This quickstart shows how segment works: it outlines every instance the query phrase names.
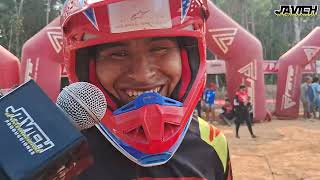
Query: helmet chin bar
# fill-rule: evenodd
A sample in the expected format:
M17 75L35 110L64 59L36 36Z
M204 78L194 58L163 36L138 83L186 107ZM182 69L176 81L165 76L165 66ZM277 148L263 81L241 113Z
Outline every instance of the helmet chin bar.
M98 128L98 129L108 140L114 147L129 159L135 163L143 167L149 167L156 166L164 164L168 161L169 161L176 151L180 145L188 129L192 119L192 117L190 117L186 126L183 132L180 136L177 142L167 151L162 153L154 154L146 154L142 152L137 150L125 143L115 136L102 124L101 123L95 126Z
M192 118L189 118L186 123L183 129L174 143L166 149L160 152L154 153L143 152L127 143L123 139L119 137L114 133L112 129L102 122L96 126L99 130L109 141L113 146L129 159L139 165L144 167L148 167L160 165L166 163L173 155L176 151L180 145L189 127ZM138 111L148 106L156 105L160 105L160 109L163 106L171 106L182 107L183 104L180 102L160 95L160 94L151 92L153 93L144 93L139 96L134 100L118 109L113 112L113 116L126 115L128 112L131 117L130 111L135 111L135 113L144 113ZM177 118L181 118L178 112ZM164 117L159 117L159 122L162 118ZM148 143L153 147L153 144ZM121 131L119 128L117 131ZM161 137L162 140L165 137Z

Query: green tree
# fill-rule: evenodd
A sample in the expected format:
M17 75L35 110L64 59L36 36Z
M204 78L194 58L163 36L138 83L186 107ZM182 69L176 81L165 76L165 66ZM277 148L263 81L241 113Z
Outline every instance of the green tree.
M0 42L2 46L3 46L13 53L18 57L22 56L21 55L21 49L23 44L30 38L45 26L46 24L59 15L62 4L61 0L41 0L37 1L31 0L3 0L0 4Z

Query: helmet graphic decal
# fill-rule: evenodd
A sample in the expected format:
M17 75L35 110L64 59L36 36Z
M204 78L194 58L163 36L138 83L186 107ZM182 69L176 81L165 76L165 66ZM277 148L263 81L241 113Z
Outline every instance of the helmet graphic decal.
M183 23L185 19L185 18L188 14L189 11L192 12L197 8L198 8L203 4L202 0L182 0L181 3L182 10L181 11L181 23Z
M165 0L160 2L162 3L157 3L157 0L139 0L137 1L124 1L112 4L108 6L110 25L110 31L113 33L117 33L134 31L146 29L162 29L171 28L172 26L170 8L169 1ZM139 2L139 6L135 5Z
M88 9L83 12L85 15L95 28L99 31L99 29L96 18L94 9L92 8L90 8Z
M192 0L182 0L181 3L182 10L181 11L181 22L183 22L187 14L190 7L191 1Z

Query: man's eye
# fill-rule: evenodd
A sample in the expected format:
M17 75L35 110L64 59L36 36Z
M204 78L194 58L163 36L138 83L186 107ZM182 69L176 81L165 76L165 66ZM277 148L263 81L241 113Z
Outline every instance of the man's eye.
M153 53L162 54L167 52L169 48L165 47L154 47L153 49L152 47L150 51Z
M128 56L128 52L126 51L117 51L119 52L115 52L111 53L110 57L111 55L111 58L117 59L121 59L127 56Z

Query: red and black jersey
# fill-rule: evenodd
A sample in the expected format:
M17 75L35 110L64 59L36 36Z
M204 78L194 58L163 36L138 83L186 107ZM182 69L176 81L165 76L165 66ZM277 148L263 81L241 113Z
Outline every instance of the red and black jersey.
M114 180L232 180L232 173L227 142L225 136L216 128L200 118L195 117L192 121L183 141L173 157L165 164L153 167L142 167L134 163L128 159L109 143L109 141L95 128L91 128L84 133L88 140L95 162L89 169L76 178L79 180L109 180L107 179Z
M238 103L243 103L245 104L249 102L249 96L247 92L245 91L237 91L235 95L236 96L235 99L236 99Z

